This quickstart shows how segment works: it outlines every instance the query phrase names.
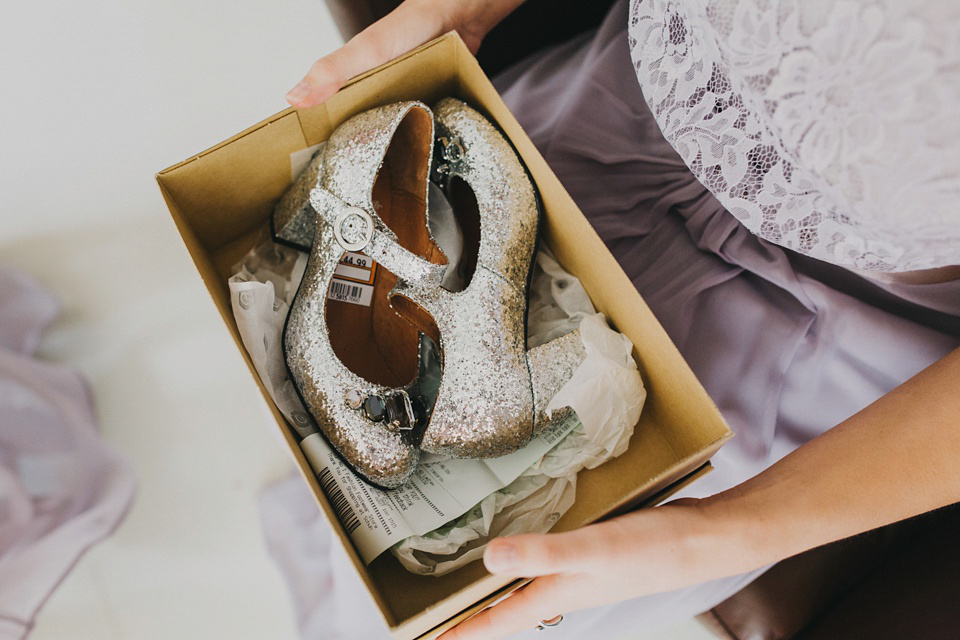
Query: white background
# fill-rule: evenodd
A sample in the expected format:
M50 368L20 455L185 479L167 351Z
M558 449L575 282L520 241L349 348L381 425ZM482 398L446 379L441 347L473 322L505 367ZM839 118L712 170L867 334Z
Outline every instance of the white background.
M261 401L174 228L153 179L154 173L213 145L285 107L283 96L315 59L341 43L321 0L209 3L193 1L93 0L82 2L38 0L7 5L0 23L0 116L4 133L0 154L0 261L26 270L61 298L65 311L44 340L40 357L78 367L91 383L105 438L129 459L139 478L139 492L131 512L115 534L86 554L43 609L33 639L63 639L296 638L296 631L285 584L266 552L257 515L257 496L264 485L288 474L290 466L278 438L271 431ZM641 638L709 637L692 623L673 630Z

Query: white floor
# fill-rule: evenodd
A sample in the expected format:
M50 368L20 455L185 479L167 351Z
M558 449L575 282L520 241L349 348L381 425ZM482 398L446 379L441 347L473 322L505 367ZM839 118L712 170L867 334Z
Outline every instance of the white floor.
M213 3L185 1L103 0L75 3L40 1L9 8L0 27L0 74L5 88L0 110L6 136L0 162L1 190L0 261L29 271L62 299L65 311L42 345L43 358L76 365L92 384L105 438L130 459L141 482L136 504L116 534L86 555L45 606L32 637L39 640L226 638L297 638L286 590L260 539L256 502L261 487L289 470L286 455L265 421L260 398L179 240L152 177L155 172L218 142L286 106L281 98L315 58L340 44L322 0ZM712 638L693 621L660 633L626 636L640 640Z

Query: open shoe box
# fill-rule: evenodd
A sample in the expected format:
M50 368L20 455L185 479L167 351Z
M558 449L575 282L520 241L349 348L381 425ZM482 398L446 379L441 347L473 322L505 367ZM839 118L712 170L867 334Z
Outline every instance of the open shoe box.
M232 313L227 282L231 267L266 234L272 209L291 182L291 153L325 140L336 126L355 113L390 102L417 98L429 104L448 94L463 99L496 122L511 139L539 187L545 209L544 238L565 268L580 278L597 309L635 344L634 353L649 394L627 453L597 468L580 472L575 505L556 523L553 532L570 530L633 507L657 503L709 469L709 459L732 434L716 408L643 300L518 124L459 37L452 32L350 82L324 105L301 111L287 109L203 153L159 173L157 179L166 203L198 270L270 408L296 462L396 639L433 637L524 583L489 575L479 561L441 578L407 573L390 553L384 553L369 566L364 566L330 506L286 422L268 396L243 347Z

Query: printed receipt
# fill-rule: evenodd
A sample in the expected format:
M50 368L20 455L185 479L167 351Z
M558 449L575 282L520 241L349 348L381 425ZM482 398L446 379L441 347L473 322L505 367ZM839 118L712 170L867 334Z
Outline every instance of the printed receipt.
M388 492L371 487L354 474L319 434L315 433L301 440L301 446L340 521L356 546L364 562L368 564L384 551L407 537L425 534L464 514L488 495L508 485L539 460L580 423L575 415L570 415L544 430L524 448L506 456L484 460L451 459L421 464L406 485Z

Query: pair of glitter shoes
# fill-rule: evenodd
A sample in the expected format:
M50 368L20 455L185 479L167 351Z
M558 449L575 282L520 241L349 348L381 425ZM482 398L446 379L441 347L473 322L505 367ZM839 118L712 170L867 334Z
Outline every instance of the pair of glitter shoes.
M323 150L278 204L272 220L275 239L310 252L307 268L284 327L283 344L289 375L322 434L356 472L378 488L401 486L416 469L421 450L465 458L497 457L521 448L549 422L544 408L585 356L578 331L528 351L525 347L527 295L537 242L541 206L535 187L512 146L490 122L458 99L445 98L431 109L420 102L396 103L366 111L347 120L334 131ZM464 255L452 266L431 233L427 207L429 179L444 190L463 235ZM363 253L377 263L371 294L358 304L329 296L338 265L347 252ZM446 269L456 269L465 284L456 292L443 286Z

